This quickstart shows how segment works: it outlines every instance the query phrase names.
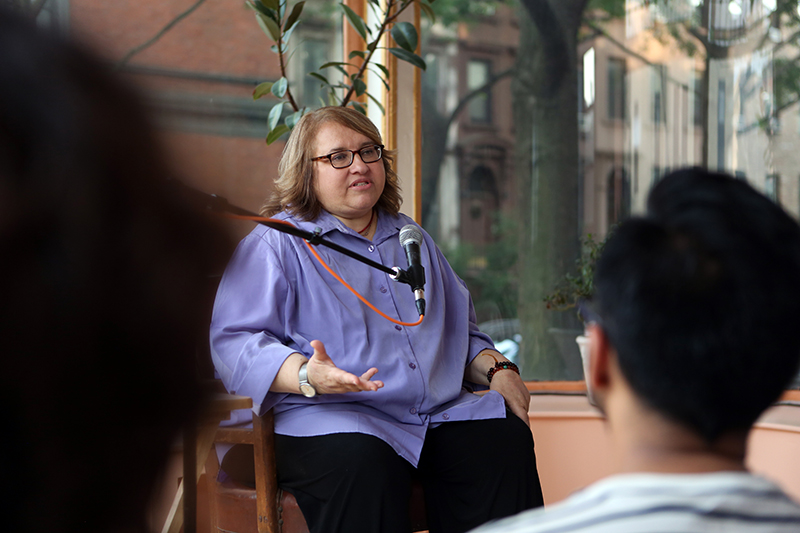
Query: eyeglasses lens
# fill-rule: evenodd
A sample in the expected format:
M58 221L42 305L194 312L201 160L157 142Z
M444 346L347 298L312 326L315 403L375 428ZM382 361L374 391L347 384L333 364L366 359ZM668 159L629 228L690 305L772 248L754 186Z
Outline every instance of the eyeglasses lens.
M344 151L333 154L330 157L330 161L333 167L339 169L348 167L352 164L355 153L358 153L364 163L371 163L376 162L381 159L382 153L380 146L369 146L355 152L349 151Z

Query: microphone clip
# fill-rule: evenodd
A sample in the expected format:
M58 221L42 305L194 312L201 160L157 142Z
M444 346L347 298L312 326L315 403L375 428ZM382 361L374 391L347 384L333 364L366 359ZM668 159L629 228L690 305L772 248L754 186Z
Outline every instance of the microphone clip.
M412 286L413 282L408 270L403 270L396 266L390 268L394 271L394 274L389 274L390 278L397 282L403 283Z
M394 272L394 274L388 274L394 281L404 283L412 287L414 294L416 307L420 316L425 316L425 296L423 288L416 283L413 276L410 271L412 269L403 270L396 266L391 268Z

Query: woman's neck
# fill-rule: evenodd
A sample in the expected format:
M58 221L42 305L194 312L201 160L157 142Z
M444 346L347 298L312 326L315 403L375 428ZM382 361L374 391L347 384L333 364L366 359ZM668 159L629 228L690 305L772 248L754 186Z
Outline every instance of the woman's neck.
M360 217L354 218L345 218L334 215L338 219L346 226L362 236L369 239L373 236L377 223L377 214L375 209L372 209L371 211Z

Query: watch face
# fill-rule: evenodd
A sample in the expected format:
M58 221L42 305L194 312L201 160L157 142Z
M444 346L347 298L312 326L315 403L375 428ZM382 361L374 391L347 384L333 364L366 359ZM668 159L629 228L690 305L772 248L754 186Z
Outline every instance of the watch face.
M302 394L306 397L314 397L316 394L316 390L310 384L304 383L300 385L300 390Z

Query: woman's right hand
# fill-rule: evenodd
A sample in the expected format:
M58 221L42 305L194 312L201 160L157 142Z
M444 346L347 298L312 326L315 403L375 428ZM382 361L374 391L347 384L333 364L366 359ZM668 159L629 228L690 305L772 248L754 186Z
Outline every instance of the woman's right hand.
M307 370L307 378L309 382L316 390L318 394L327 394L366 391L376 391L384 386L383 381L370 379L378 372L377 368L371 368L360 376L347 372L337 367L328 355L322 342L315 340L310 343L315 352L308 361Z

